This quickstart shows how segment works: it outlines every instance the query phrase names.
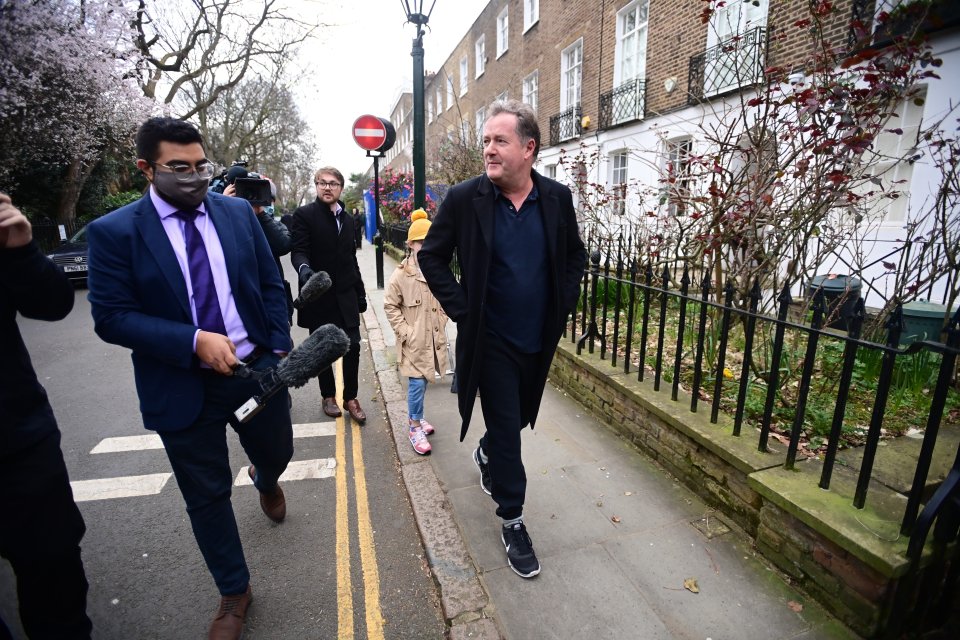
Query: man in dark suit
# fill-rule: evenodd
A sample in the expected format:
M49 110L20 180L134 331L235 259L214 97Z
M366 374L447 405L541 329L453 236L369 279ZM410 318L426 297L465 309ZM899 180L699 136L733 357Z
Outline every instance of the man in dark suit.
M495 103L489 108L483 130L484 175L456 185L446 195L417 258L429 286L449 316L457 322L456 365L462 442L469 425L478 389L486 430L472 456L481 474L481 488L497 502L496 514L503 519L501 536L510 566L520 577L533 578L541 569L523 520L526 478L521 455L521 430L529 424L533 429L551 361L568 315L575 306L587 256L579 234L570 189L532 170L541 143L536 116L529 106L514 100ZM459 283L449 267L456 251L462 276Z
M350 339L350 349L343 359L343 383L342 398L346 409L354 421L364 424L366 416L358 401L360 341L359 314L366 311L367 305L364 286L357 261L354 228L354 220L339 200L344 184L342 173L334 167L323 167L314 174L317 196L315 201L299 208L294 212L291 227L292 250L291 261L298 274L301 288L316 271L327 271L333 283L329 290L317 299L299 310L297 324L312 332L322 325L331 323L342 329ZM332 369L327 369L318 376L324 414L335 418L343 415L336 401L336 385Z
M356 208L354 208L352 216L354 221L356 246L357 250L362 250L362 240L364 232L364 215Z
M4 517L0 529L0 556L9 561L15 573L21 623L29 638L90 638L91 623L86 613L87 582L81 559L80 542L86 529L73 497L60 445L61 435L45 391L38 380L17 324L17 313L32 319L51 321L64 319L74 306L75 293L68 279L42 252L33 240L31 224L4 193L0 192L0 363L0 483L0 512ZM0 638L10 638L10 632L0 618Z
M271 367L291 348L283 284L264 234L247 201L206 192L214 166L206 159L201 135L191 124L171 118L151 118L137 132L138 167L151 183L148 193L139 200L89 224L89 297L97 334L105 341L130 348L144 426L159 433L183 496L197 542L221 595L220 607L210 628L209 638L239 638L251 596L248 571L230 499L233 474L229 463L225 425L230 422L252 464L247 471L260 494L261 509L274 522L283 520L287 508L278 480L293 455L292 430L286 391L275 395L261 412L244 425L237 422L232 412L260 389L256 381L231 376L239 361L257 371Z

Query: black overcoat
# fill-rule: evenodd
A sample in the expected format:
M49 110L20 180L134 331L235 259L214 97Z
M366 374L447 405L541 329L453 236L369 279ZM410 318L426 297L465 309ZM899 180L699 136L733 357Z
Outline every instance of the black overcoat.
M456 365L459 410L462 419L461 442L467 433L477 392L485 338L484 309L492 247L496 195L492 184L485 174L452 187L440 207L418 255L418 262L430 288L450 318L457 322ZM544 348L540 353L536 378L524 382L521 397L526 400L521 409L522 426L534 425L551 363L567 317L576 304L586 263L586 251L579 235L571 191L564 185L533 172L532 177L538 190L547 243L550 288L543 337ZM449 268L456 249L459 260L461 277L459 283Z
M314 272L323 271L328 273L333 283L330 289L318 299L298 311L297 325L312 330L324 324L331 323L345 329L359 326L359 300L365 299L365 290L357 260L353 217L344 209L341 215L341 227L338 233L336 220L328 205L318 199L295 210L290 226L292 247L291 261L298 274L301 265L308 264Z

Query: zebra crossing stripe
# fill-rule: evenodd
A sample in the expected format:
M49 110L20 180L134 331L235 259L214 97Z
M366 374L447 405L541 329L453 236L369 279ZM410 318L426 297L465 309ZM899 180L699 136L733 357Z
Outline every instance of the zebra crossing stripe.
M336 471L336 459L332 458L315 459L290 462L285 471L278 480L282 482L333 477ZM250 486L252 482L248 474L246 465L240 470L234 482L234 486Z
M111 437L103 439L91 450L90 454L112 453L163 449L163 444L158 434L145 434L135 436ZM333 436L336 432L336 422L322 422L320 423L306 423L293 425L293 438L299 438Z
M79 502L152 495L159 494L172 475L170 472L146 475L118 477L78 481L71 481L71 486L75 501Z

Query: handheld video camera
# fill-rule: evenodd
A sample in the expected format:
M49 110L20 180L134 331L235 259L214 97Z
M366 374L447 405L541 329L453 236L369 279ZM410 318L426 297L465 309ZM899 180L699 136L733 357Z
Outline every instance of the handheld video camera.
M234 182L235 188L235 196L248 200L252 206L269 206L273 202L270 181L264 178L258 173L252 172L248 172L246 177L237 177Z
M248 200L252 206L269 206L273 200L270 182L259 174L254 172L249 172L246 168L249 164L245 161L239 160L234 162L230 168L225 170L211 180L210 191L222 194L228 185L235 185L235 196Z

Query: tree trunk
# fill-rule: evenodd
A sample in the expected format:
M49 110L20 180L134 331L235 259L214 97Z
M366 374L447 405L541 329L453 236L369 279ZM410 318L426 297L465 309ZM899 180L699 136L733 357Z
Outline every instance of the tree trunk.
M59 223L66 223L76 219L76 206L84 186L97 162L85 162L80 158L73 158L63 178L63 186L57 208L55 220Z

